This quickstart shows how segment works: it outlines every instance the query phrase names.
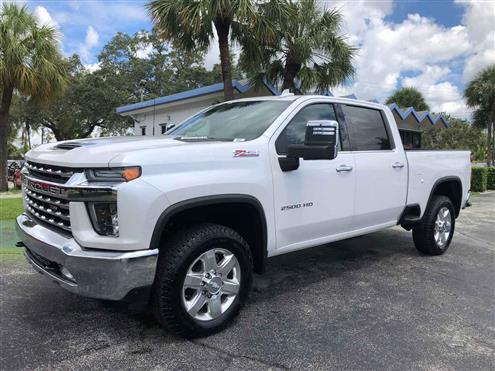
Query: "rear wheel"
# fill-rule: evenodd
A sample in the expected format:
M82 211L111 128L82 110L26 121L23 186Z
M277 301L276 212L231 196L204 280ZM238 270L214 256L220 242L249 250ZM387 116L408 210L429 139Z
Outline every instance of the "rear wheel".
M235 317L246 300L252 279L252 260L248 245L238 233L228 227L212 224L200 224L178 232L170 239L159 255L153 295L153 304L155 316L162 325L173 332L185 337L205 336L221 330Z
M413 229L413 238L416 248L424 254L433 255L441 255L447 250L451 242L455 227L455 214L454 207L451 200L447 197L438 195L433 197L425 212L424 216L421 220Z

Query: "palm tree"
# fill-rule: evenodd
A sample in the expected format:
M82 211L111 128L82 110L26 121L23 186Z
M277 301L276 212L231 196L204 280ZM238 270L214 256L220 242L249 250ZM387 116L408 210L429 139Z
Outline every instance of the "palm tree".
M404 87L397 90L387 99L386 104L396 103L399 107L404 108L412 107L416 110L421 111L427 111L430 109L423 96L416 88L412 87Z
M321 10L317 5L315 0L293 1L289 2L289 10L272 19L276 31L276 38L267 42L256 38L255 25L251 26L251 30L244 30L244 37L239 41L243 47L240 59L240 65L248 74L253 82L258 83L265 78L274 85L294 91L298 90L302 92L313 89L319 92L326 92L328 88L342 83L354 74L352 60L355 54L355 48L347 44L344 36L340 34L342 22L342 13L338 10Z
M21 7L11 3L4 3L0 12L0 69L1 91L0 114L0 191L6 191L8 187L6 170L7 158L7 140L9 133L9 114L13 96L15 91L22 95L29 96L33 99L46 98L61 90L65 83L65 72L62 66L58 46L56 31L50 27L38 25L33 15L28 12L26 6Z
M464 93L465 97L467 100L467 105L476 109L473 116L474 120L474 125L481 128L487 128L487 165L490 166L493 164L495 153L494 142L493 137L495 121L495 64L493 64L480 71L468 85Z
M206 49L214 37L214 30L216 31L220 53L220 62L224 87L224 100L233 100L231 61L229 46L229 39L236 40L240 37L246 24L253 24L258 31L255 33L259 39L269 39L274 37L274 30L270 18L260 17L259 8L268 9L265 13L275 14L284 10L285 0L273 0L260 4L253 0L152 0L146 5L158 30L163 38L172 42L176 46L185 50Z

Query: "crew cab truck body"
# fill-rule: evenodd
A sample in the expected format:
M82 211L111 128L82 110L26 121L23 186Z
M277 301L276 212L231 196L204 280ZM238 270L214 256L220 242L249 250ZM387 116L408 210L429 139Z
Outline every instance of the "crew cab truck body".
M256 98L227 102L207 109L190 118L161 138L127 137L92 139L45 144L27 153L23 174L24 213L17 218L17 229L28 260L34 268L74 293L94 298L122 300L146 291L159 323L184 336L201 336L220 330L233 318L246 300L253 271L262 273L268 257L372 232L400 224L408 230L413 229L414 244L423 253L434 255L444 253L451 241L457 216L469 198L470 180L470 154L466 151L404 151L393 115L385 105L332 97L287 95L279 97Z

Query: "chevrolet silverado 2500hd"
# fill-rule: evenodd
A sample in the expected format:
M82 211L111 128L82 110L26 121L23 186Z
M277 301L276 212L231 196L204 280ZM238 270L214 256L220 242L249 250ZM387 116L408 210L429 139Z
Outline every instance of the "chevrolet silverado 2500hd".
M202 336L220 330L237 314L247 298L253 272L262 273L268 257L365 234L398 225L412 231L414 244L422 254L442 255L450 245L457 216L468 200L470 185L470 153L462 151L404 151L393 115L386 106L369 102L321 96L287 96L243 99L212 106L186 120L162 137L120 137L68 141L42 145L26 154L26 163L22 171L25 212L17 218L17 230L27 259L33 267L71 292L94 298L122 300L141 292L149 293L149 300L159 322L169 329L186 337Z

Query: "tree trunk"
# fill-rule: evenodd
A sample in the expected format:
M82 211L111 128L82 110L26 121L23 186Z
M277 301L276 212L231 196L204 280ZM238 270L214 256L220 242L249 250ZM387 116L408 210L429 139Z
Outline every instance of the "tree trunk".
M284 70L284 77L283 82L282 91L288 89L293 93L297 92L296 91L296 87L294 81L301 68L301 65L296 63L290 62L289 59L286 63Z
M492 163L493 157L492 159L493 153L493 146L492 135L493 135L492 131L493 119L492 120L493 115L491 113L489 116L489 121L487 124L487 166L491 166L493 162Z
M3 90L1 103L0 106L0 191L8 191L7 169L8 149L9 123L9 111L12 100L13 90L13 86L5 86Z
M215 22L215 25L217 32L219 40L220 60L221 64L222 78L224 86L224 97L225 101L233 100L234 96L232 84L232 74L230 53L229 46L229 38L230 24L226 24L222 22Z

